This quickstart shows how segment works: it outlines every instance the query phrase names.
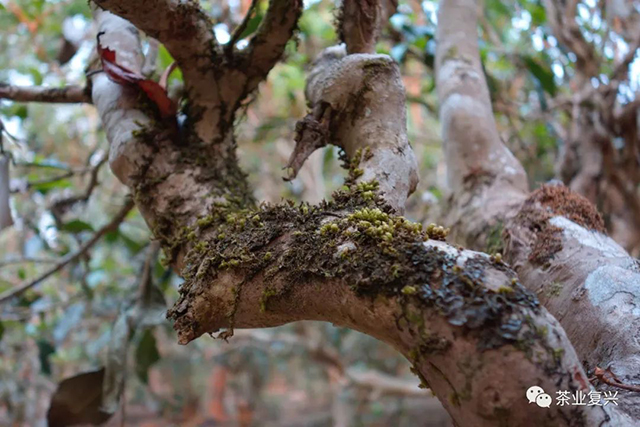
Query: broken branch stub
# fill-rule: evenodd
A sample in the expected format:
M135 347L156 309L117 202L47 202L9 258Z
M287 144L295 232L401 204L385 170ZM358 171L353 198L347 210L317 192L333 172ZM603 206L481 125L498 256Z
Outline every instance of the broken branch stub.
M344 44L325 49L316 60L309 75L305 92L312 111L297 125L296 146L289 160L290 173L288 179L294 179L307 157L317 149L329 143L341 147L350 159L360 153L361 160L355 172L357 180L361 182L377 180L384 200L399 213L403 212L406 199L415 189L418 181L418 171L417 162L407 137L406 122L405 92L397 64L388 55L368 54L358 54L346 55Z

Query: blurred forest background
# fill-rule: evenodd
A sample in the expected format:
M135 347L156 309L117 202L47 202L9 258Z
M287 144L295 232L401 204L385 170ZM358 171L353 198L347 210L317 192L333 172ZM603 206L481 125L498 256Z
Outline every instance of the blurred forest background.
M449 426L449 421L435 398L427 401L408 365L393 349L369 337L328 324L300 323L273 329L240 331L228 342L204 338L180 347L163 311L176 300L180 278L165 266L138 211L130 210L120 223L112 221L122 209L127 191L105 166L109 147L92 105L24 104L0 100L3 153L10 154L10 203L14 225L0 232L0 425L44 426L51 396L63 379L117 362L126 380L123 407L108 424L159 426L177 425L352 426ZM590 63L552 35L552 21L540 0L479 1L481 53L501 137L523 164L534 186L558 178L593 200L604 215L610 234L636 257L640 251L640 224L638 186L637 102L640 64L635 58L639 1L584 0L578 3L573 20L560 24L575 29L593 57ZM239 157L259 200L278 202L282 197L316 203L341 185L344 175L335 146L313 153L296 180L285 184L283 169L292 150L295 123L307 113L304 96L305 70L322 49L336 43L333 0L307 0L295 42L289 44L286 57L271 73L241 117L238 131ZM95 59L95 33L87 0L0 0L0 84L50 86L85 85L85 68ZM421 179L417 192L408 200L407 217L426 224L438 220L446 198L437 99L433 79L437 1L402 0L379 42L378 52L387 53L400 63L407 94L409 136L420 165ZM214 20L217 39L225 44L251 7L251 0L201 1ZM154 296L142 324L123 338L118 323L129 314L132 299L142 291ZM145 49L158 55L150 70L156 79L173 60L165 49L147 39ZM259 0L239 43L245 43L262 19L267 3ZM587 130L598 136L586 150L580 143ZM30 286L20 297L4 298L12 288ZM180 86L180 72L174 72L169 83L173 91ZM114 361L113 354L127 354L126 361Z

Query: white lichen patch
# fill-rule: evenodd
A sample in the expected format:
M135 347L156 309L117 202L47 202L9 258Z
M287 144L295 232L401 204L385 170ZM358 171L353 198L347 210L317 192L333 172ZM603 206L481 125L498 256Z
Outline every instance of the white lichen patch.
M341 244L337 247L335 256L337 257L341 257L347 254L347 253L356 249L356 245L352 242L346 242L342 244Z
M636 316L640 316L640 274L630 270L616 266L601 266L589 274L585 282L585 288L588 292L588 296L592 304L603 310L605 315L613 315L617 314L630 313Z
M627 258L628 256L625 250L611 238L599 232L589 230L562 216L550 218L549 223L562 229L564 234L568 238L575 239L581 244L585 246L591 247L597 250L604 256L612 258Z

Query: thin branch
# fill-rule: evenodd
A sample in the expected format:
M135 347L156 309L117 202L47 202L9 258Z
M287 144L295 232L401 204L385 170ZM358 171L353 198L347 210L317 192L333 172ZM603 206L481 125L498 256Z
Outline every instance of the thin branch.
M128 197L119 212L113 218L110 222L97 231L87 242L80 246L77 251L70 253L65 256L56 264L51 268L36 278L24 283L1 294L0 295L0 303L6 302L39 284L71 263L77 260L81 257L90 249L107 233L116 229L125 218L128 213L133 209L134 205L132 198Z
M15 86L4 83L0 83L0 99L6 99L19 102L67 103L92 103L90 94L86 87L73 85L57 88L33 86Z
M621 382L611 370L610 368L604 369L597 367L595 369L595 377L603 383L613 387L615 387L635 392L640 392L640 386L628 385ZM611 378L607 378L608 375Z
M98 184L98 174L101 168L108 160L108 156L105 155L91 170L91 174L89 182L85 190L82 194L60 200L54 203L51 209L56 212L61 212L65 210L70 206L80 202L87 202Z
M254 12L260 0L252 0L251 4L247 12L242 21L234 31L232 35L230 40L225 47L225 52L228 55L232 53L233 49L236 44L240 39L242 34L243 34L252 18L253 18Z
M33 187L43 185L49 184L63 180L71 177L75 175L74 171L70 171L63 174L50 178L40 180L30 181L27 182L11 189L11 193L21 193L28 190Z
M299 0L271 0L267 11L255 35L251 40L247 49L240 54L248 60L240 61L242 69L246 71L248 81L244 93L249 93L253 91L280 59L284 52L286 44L292 37L302 10L303 2Z

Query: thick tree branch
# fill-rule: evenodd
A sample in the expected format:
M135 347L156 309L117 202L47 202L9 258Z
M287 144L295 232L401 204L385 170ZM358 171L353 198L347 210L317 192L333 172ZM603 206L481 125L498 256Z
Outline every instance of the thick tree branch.
M477 29L477 9L475 0L445 0L440 5L437 31L436 78L445 155L448 181L452 195L449 201L446 222L453 227L454 240L463 244L473 242L474 247L484 247L484 233L495 224L495 217L511 211L521 203L526 194L528 185L523 168L501 141L496 128L488 90L479 56Z
M569 425L570 414L556 405L549 412L532 411L522 396L529 384L539 384L553 395L561 388L588 390L588 383L579 362L559 325L518 285L514 275L503 265L492 262L488 256L456 249L437 241L424 242L398 230L393 241L380 247L377 239L344 232L351 227L341 211L327 207L311 209L307 215L298 207L267 207L255 212L264 226L246 224L244 231L223 229L229 237L221 241L213 236L206 238L203 252L191 254L181 299L169 313L175 319L181 342L186 343L205 333L213 333L222 328L271 327L298 320L322 320L361 331L391 344L413 362L417 373L433 389L458 425L493 426L500 422L510 426L529 425L549 416L551 425ZM581 413L588 425L597 425L607 417L598 410ZM251 242L252 251L239 242ZM615 422L625 423L611 412ZM521 348L515 342L529 343Z
M0 99L5 99L20 102L66 103L90 103L91 99L88 88L79 86L69 86L57 88L53 88L33 86L16 86L0 83Z
M478 66L475 2L470 0L446 0L441 3L438 24L437 74L447 165L453 191L448 219L454 230L454 241L488 252L503 252L527 288L536 293L547 309L560 320L581 359L590 370L598 366L612 366L626 384L638 383L637 373L640 368L640 343L628 337L637 335L640 315L635 308L638 302L639 264L612 240L604 235L603 223L595 209L588 201L563 187L547 186L527 196L526 178L520 165L498 138L484 80ZM624 409L635 417L640 417L636 396L627 393L620 401Z
M216 124L221 118L218 107L220 101L219 82L215 75L221 65L220 57L221 53L213 32L211 20L195 1L164 0L159 1L121 0L94 0L97 5L125 19L144 32L164 44L181 69L185 84L185 90L192 111L198 111L208 123ZM126 57L127 49L123 47L116 49L117 60L120 65L126 64L129 69L141 72L143 57L140 49L136 49L134 57ZM207 142L212 142L211 128L203 125L195 130L200 137Z
M303 5L301 0L270 0L268 9L255 35L250 41L245 51L236 53L240 60L240 67L246 75L245 94L252 92L260 82L264 80L269 72L282 57L287 43L292 37L297 26L297 22L302 12Z
M256 208L235 159L232 128L219 122L206 123L222 144L215 147L196 137L188 126L182 131L187 135L176 144L175 137L145 115L137 103L137 93L131 88L119 86L103 75L93 76L93 99L111 143L110 164L116 175L134 191L137 205L174 266L182 269L185 280L179 301L170 312L183 344L205 333L230 328L222 337L229 337L233 328L274 326L301 319L323 320L357 329L392 344L412 361L418 374L435 391L458 425L492 426L498 423L515 426L537 424L569 425L576 416L589 425L631 425L611 407L556 407L532 412L523 392L534 383L553 395L560 389L589 391L587 378L561 327L518 282L513 272L500 262L485 255L456 249L437 240L426 240L419 226L393 214L389 204L398 194L379 192L387 173L375 163L366 163L366 147L375 150L376 135L386 128L388 139L403 142L402 113L398 112L376 129L361 125L361 132L338 121L336 136L352 135L359 145L360 155L353 154L348 191L336 194L333 202L315 206L286 204ZM136 58L139 45L134 27L110 13L96 12L96 19L107 40L127 58ZM384 59L367 56L380 81L397 77ZM433 229L427 236L441 238L441 233ZM354 109L354 117L366 116L365 111ZM369 108L366 93L360 107ZM391 106L400 101L394 91ZM349 55L355 63L357 72L358 55ZM361 176L371 176L370 180L356 182ZM348 97L349 91L333 95Z
M375 48L377 40L390 17L395 11L397 7L397 0L343 0L339 18L339 32L340 40L346 44L348 54L361 53L375 53Z

